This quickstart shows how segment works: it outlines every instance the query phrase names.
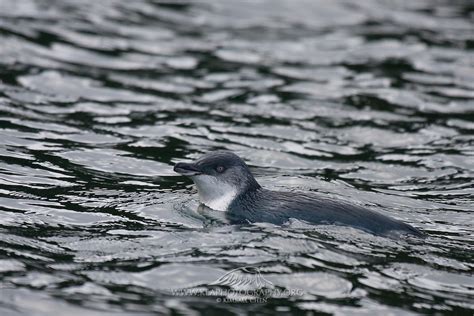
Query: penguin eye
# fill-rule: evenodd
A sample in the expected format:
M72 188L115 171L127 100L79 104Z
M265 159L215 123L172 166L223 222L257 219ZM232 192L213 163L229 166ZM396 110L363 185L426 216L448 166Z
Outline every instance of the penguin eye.
M224 172L225 168L222 166L217 166L216 169L216 171L220 173Z

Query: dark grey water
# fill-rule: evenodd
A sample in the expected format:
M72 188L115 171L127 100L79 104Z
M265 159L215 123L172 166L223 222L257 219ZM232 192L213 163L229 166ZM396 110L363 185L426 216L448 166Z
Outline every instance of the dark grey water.
M472 315L474 308L473 247L474 119L473 1L111 1L0 0L0 315L86 315L175 313L179 314L310 313L383 315L412 313ZM172 164L217 149L230 149L245 158L265 187L281 190L317 191L380 211L410 223L428 234L427 240L391 240L348 229L291 223L283 228L264 224L242 227L220 224L220 214L200 214L191 182L172 173ZM270 292L263 296L253 295L262 287Z

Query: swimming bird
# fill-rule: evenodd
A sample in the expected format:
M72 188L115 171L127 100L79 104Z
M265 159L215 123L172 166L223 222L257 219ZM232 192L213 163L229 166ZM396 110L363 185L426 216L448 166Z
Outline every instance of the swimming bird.
M312 193L275 191L262 188L252 174L245 162L235 154L229 151L218 151L208 153L196 161L189 163L179 162L174 167L174 171L180 174L191 178L197 188L200 202L211 209L226 212L226 216L232 223L239 224L265 222L281 225L292 219L296 219L313 224L330 224L348 226L356 228L378 235L408 234L422 237L422 232L407 224L369 209L346 202Z

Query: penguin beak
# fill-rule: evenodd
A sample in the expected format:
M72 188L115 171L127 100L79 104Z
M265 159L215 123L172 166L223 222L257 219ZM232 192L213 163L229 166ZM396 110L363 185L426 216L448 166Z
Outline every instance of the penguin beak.
M191 163L177 163L174 167L174 169L173 170L178 173L185 176L193 176L202 174L202 172L197 168L195 164Z

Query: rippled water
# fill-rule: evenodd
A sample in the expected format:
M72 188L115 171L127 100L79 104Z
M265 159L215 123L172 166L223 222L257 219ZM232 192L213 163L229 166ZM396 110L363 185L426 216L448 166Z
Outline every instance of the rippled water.
M71 1L1 0L0 9L0 315L150 314L154 313L207 314L318 312L333 314L472 314L474 307L473 249L474 119L474 34L472 1L172 1ZM429 236L424 240L394 240L377 237L348 228L312 226L296 222L280 227L264 224L241 227L221 223L222 214L201 214L191 182L171 172L173 164L215 149L229 149L244 157L265 187L281 190L316 191L374 209L414 225ZM271 290L265 302L250 302L242 291L262 288Z

